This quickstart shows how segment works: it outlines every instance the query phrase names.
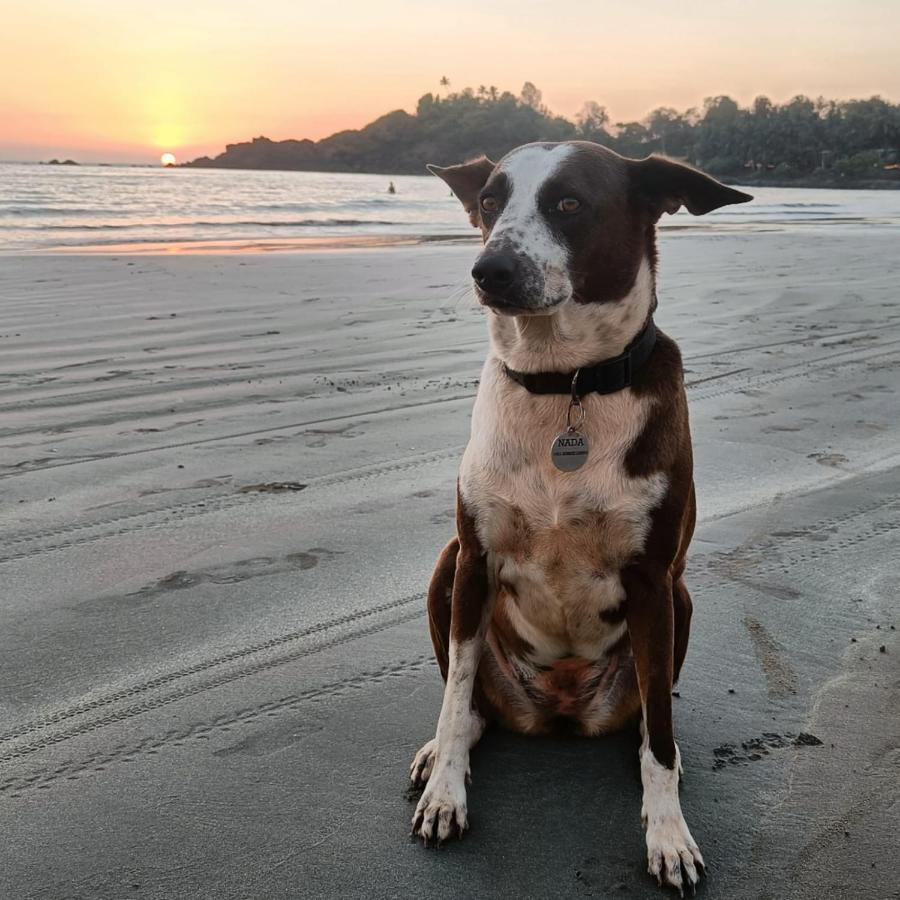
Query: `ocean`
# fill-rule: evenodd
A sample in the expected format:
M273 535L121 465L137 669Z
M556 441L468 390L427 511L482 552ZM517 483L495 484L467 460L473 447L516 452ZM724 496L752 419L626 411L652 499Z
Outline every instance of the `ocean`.
M277 249L362 239L379 242L475 238L463 212L442 181L434 177L232 170L171 169L104 166L53 166L0 162L0 251L154 250L161 245L185 248ZM797 188L757 188L754 203L719 210L708 217L694 218L683 211L664 220L663 227L731 230L800 227L816 225L900 224L900 191L829 190ZM387 192L392 180L397 193Z

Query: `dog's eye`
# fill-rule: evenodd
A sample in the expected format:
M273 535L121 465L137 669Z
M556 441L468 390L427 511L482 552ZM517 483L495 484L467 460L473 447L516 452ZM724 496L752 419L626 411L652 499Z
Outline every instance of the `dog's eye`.
M563 213L572 213L577 212L580 208L580 201L575 198L569 197L560 200L556 209Z
M493 213L497 211L499 207L499 203L495 197L489 195L482 198L480 202L482 210L489 213Z

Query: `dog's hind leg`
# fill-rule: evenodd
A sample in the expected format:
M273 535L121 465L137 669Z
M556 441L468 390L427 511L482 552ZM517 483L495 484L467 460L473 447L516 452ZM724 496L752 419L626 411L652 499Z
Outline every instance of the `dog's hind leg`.
M444 550L429 593L429 619L439 663L444 671L441 659L447 632L446 657L446 685L435 738L421 749L413 764L412 777L420 780L427 769L427 783L413 817L413 832L424 840L441 842L455 834L462 834L468 826L465 783L469 770L469 752L484 730L484 718L473 708L473 693L495 592L486 554L479 541L473 520L458 497L457 518L458 540L450 601L450 619L448 632L442 626L446 623L446 590L450 580L446 572L454 553L453 542Z
M430 635L441 674L446 683L448 672L452 598L456 567L460 546L459 539L455 536L445 547L440 555L430 582L427 597L427 609Z
M677 682L687 651L693 607L691 598L683 577L686 556L689 544L694 531L696 520L696 505L694 484L691 483L685 518L681 531L679 546L672 572L672 587L674 618L674 638L673 683Z
M687 650L693 606L691 598L686 585L682 578L678 578L673 584L674 632L673 683L677 683Z
M622 571L622 579L627 598L627 619L643 709L643 740L640 752L640 762L643 791L642 816L645 824L649 871L658 881L682 890L684 886L695 887L704 864L703 859L683 817L679 796L680 752L674 739L671 702L675 657L675 615L672 577L668 569L645 557Z

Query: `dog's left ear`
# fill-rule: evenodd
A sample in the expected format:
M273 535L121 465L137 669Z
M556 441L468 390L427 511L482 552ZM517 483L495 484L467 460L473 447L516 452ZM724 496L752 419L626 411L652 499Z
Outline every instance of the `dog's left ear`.
M686 165L662 157L653 156L630 162L629 172L632 188L637 195L648 202L656 220L664 213L674 214L683 205L692 215L702 215L725 205L743 203L752 200L752 196L724 185L713 178Z
M479 193L495 168L495 164L484 155L474 160L462 164L444 167L429 164L425 167L432 173L446 182L454 194L461 202L468 215L473 227L479 227L479 216L478 197Z

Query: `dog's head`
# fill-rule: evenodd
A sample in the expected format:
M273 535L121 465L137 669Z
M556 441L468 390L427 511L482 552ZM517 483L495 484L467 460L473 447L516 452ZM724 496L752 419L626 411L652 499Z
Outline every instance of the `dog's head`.
M546 315L563 304L610 303L628 295L644 260L655 266L655 224L663 213L674 213L682 206L696 216L723 206L753 199L688 166L658 156L634 161L592 142L531 143L512 151L495 164L485 157L446 168L427 166L431 172L444 180L462 203L473 225L482 231L485 246L471 271L480 302L500 313L512 315Z

